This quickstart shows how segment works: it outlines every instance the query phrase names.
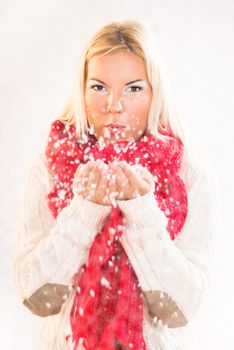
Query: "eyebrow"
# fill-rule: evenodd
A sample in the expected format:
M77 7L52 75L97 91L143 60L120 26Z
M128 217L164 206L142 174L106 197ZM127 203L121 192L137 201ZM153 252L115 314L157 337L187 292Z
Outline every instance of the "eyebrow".
M144 82L146 80L141 79L138 79L131 81L125 84L125 86L138 82L142 82L140 81ZM94 78L92 78L87 81L93 80L97 81L102 84L105 85L107 85L102 81L101 80Z

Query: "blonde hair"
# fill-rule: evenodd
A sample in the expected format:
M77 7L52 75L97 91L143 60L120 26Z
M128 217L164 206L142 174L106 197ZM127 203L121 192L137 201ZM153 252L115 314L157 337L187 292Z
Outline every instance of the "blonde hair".
M77 138L87 134L88 127L85 108L84 95L85 85L87 73L87 66L90 59L97 56L105 55L111 52L121 50L129 51L142 58L145 63L148 80L152 89L152 101L148 119L148 127L151 133L157 137L164 140L167 136L163 135L160 131L171 134L180 138L184 145L185 155L186 159L191 157L188 156L190 146L180 123L177 108L168 87L165 83L166 79L163 75L163 67L158 48L156 49L156 43L150 40L141 24L134 20L127 20L120 22L113 22L109 23L97 31L84 48L79 61L77 63L74 81L67 103L58 118L67 125L76 124Z

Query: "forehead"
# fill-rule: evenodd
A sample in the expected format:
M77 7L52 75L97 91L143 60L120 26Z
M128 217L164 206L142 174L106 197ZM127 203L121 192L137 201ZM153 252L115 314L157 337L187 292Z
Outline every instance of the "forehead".
M137 78L145 79L147 78L146 74L146 70L145 63L142 58L130 52L124 51L118 51L120 52L109 53L105 55L101 56L94 57L89 60L87 67L87 79L96 78L100 78L100 76L111 77L126 77L126 81L130 77L135 78L137 74Z

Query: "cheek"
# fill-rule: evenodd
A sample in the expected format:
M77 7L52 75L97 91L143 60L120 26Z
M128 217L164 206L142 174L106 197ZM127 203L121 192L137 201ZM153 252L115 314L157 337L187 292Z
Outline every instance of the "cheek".
M138 115L142 116L140 117L141 121L143 124L147 123L149 113L151 105L152 99L150 96L145 96L142 101L140 106L139 107L139 111Z
M97 94L87 93L85 97L85 100L86 108L91 111L101 112L103 107L103 101L104 99L99 96L95 95Z
M152 101L152 99L151 95L150 95L147 94L143 96L141 100L141 103L140 104L142 109L143 109L147 112L148 112Z
M98 104L98 100L94 98L95 97L91 94L87 93L85 97L85 106L86 114L89 124L96 124L99 119L98 116L100 109Z
M94 107L95 109L95 102L92 96L93 95L87 94L86 93L85 100L86 111L91 111Z
M129 102L128 109L129 121L131 124L142 125L146 123L147 123L149 111L150 110L151 100L148 96L142 96L138 97L135 97L131 104Z
M100 98L95 97L91 94L87 94L85 97L85 107L87 120L89 125L94 127L94 131L95 131L97 137L99 136L100 130L102 127L104 118L103 117L103 106L100 100Z
M130 112L130 110L131 110L136 113L137 111L140 112L141 115L143 111L144 112L147 113L149 109L151 102L151 96L147 94L143 95L139 94L136 94L134 97L130 98L126 101L127 106Z

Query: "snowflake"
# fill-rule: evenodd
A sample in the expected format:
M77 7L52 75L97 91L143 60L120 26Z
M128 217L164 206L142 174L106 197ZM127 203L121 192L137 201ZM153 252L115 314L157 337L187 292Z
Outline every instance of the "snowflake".
M83 308L79 307L79 312L80 316L83 316L84 312Z
M111 288L110 282L104 277L102 277L100 282L102 286L104 286L108 288Z
M95 291L91 289L90 292L91 297L95 297Z

